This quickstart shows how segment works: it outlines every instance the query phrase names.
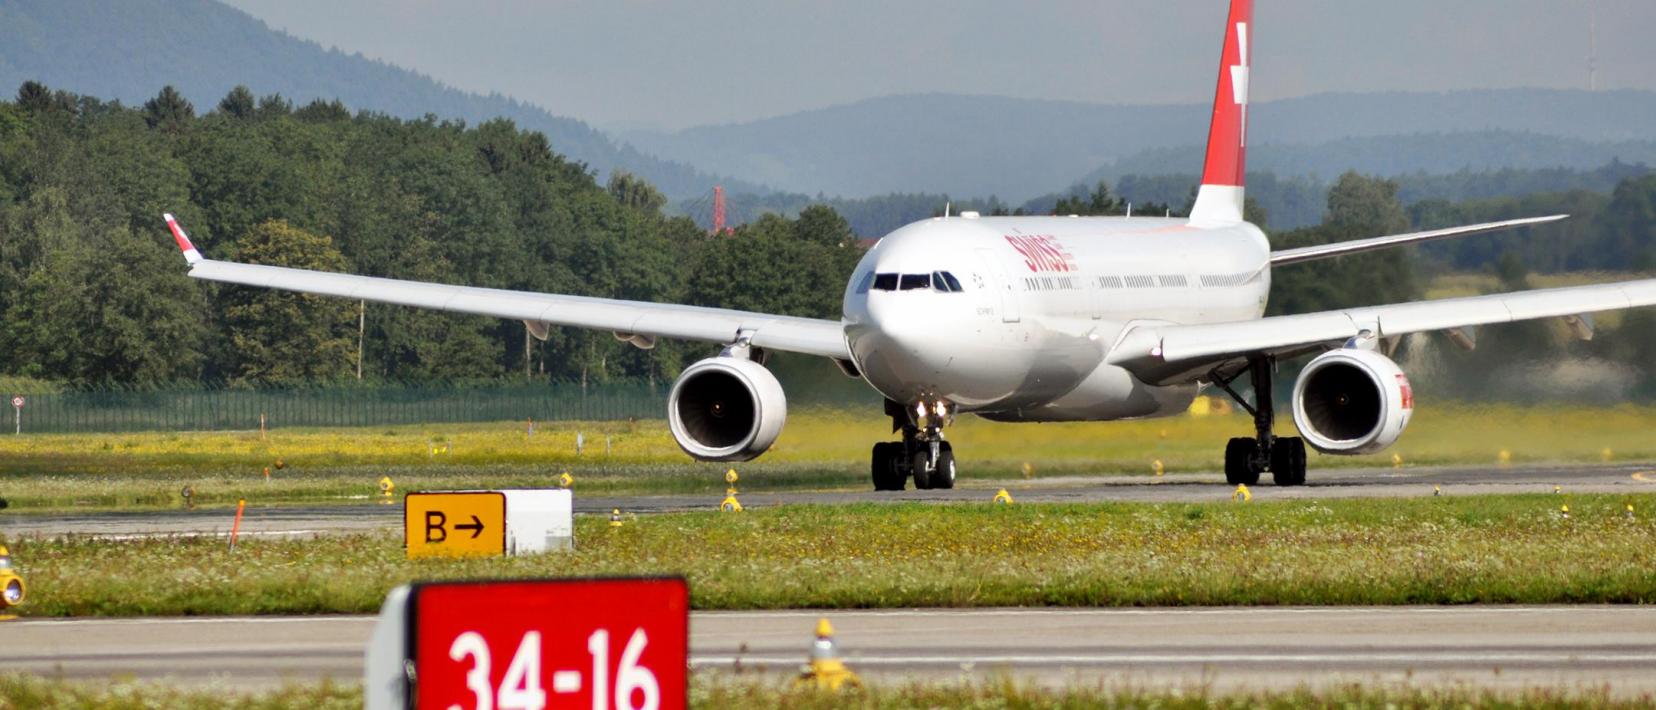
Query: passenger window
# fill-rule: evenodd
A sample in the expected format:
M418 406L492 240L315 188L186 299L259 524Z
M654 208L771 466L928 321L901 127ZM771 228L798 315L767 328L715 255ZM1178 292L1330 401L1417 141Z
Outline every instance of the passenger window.
M859 283L855 291L859 295L868 293L874 282L876 275L872 272L867 272Z
M951 292L963 292L964 290L960 281L950 272L941 272L941 276L948 285Z
M910 290L929 289L931 286L930 274L902 274L900 284L899 290Z
M874 290L891 291L897 290L898 282L898 274L891 273L876 274L872 287Z

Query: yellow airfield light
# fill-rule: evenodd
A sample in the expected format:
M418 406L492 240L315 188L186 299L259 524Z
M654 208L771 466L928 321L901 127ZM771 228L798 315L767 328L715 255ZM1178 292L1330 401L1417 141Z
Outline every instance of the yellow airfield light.
M796 687L812 687L821 691L838 691L844 688L861 688L861 680L841 661L834 638L834 629L826 617L818 621L807 663L795 681Z
M0 610L20 605L26 599L26 584L12 563L8 548L0 544Z

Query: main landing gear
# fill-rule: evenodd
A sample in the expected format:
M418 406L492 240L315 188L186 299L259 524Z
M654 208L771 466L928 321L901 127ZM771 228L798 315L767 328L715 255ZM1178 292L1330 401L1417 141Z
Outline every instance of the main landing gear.
M886 404L886 413L892 417L894 431L902 432L902 442L878 442L872 447L871 472L874 486L877 491L899 491L904 489L908 479L912 477L916 489L953 489L956 478L956 466L951 444L943 439L942 427L944 416L938 413L913 417L903 406L888 400Z
M1274 358L1261 357L1251 359L1246 368L1226 378L1214 373L1213 381L1254 417L1256 435L1252 438L1234 438L1229 441L1225 453L1225 471L1227 484L1257 485L1262 472L1269 470L1277 486L1296 486L1305 484L1307 465L1306 449L1303 439L1296 437L1277 437L1273 434L1274 410L1272 395L1272 377L1275 366ZM1255 401L1252 405L1229 385L1244 373L1250 374Z

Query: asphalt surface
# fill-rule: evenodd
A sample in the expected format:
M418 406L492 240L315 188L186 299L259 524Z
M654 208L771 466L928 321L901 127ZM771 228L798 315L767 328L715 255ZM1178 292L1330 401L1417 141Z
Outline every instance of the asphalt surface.
M1265 480L1250 489L1255 500L1402 497L1553 492L1555 485L1568 492L1625 493L1656 492L1656 464L1592 466L1417 467L1312 471L1307 486L1278 489ZM997 489L1005 486L1016 501L1077 503L1112 501L1182 502L1228 501L1234 492L1219 473L1151 476L1107 476L994 480L962 479L956 489L878 493L871 490L840 491L757 492L740 494L741 503L748 508L793 504L990 501ZM36 514L0 510L0 536L89 534L115 538L166 535L227 535L234 509L216 509ZM240 534L256 536L295 536L394 529L401 525L402 506L355 502L349 504L290 507L249 506L245 514ZM577 486L575 499L577 512L604 514L616 507L629 514L716 509L722 495L583 496Z
M795 674L806 657L816 619L825 614L834 622L841 654L854 671L871 679L987 677L1001 674L1058 686L1076 683L1162 688L1275 689L1350 683L1468 684L1496 689L1606 687L1619 696L1656 694L1656 607L1439 607L1072 610L1052 609L730 612L696 612L691 621L691 665L702 671ZM375 620L370 617L271 617L267 618L99 619L16 621L0 623L0 668L73 679L127 677L190 683L225 682L244 688L327 678L350 682L360 679L365 645Z

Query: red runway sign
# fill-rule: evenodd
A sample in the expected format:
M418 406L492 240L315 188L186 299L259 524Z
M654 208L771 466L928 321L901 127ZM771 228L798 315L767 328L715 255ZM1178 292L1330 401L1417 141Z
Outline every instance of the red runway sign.
M639 710L665 710L685 707L688 652L688 588L683 578L646 579L551 580L428 584L415 587L408 612L410 653L414 669L415 708L491 710L540 710L546 708L609 708Z

